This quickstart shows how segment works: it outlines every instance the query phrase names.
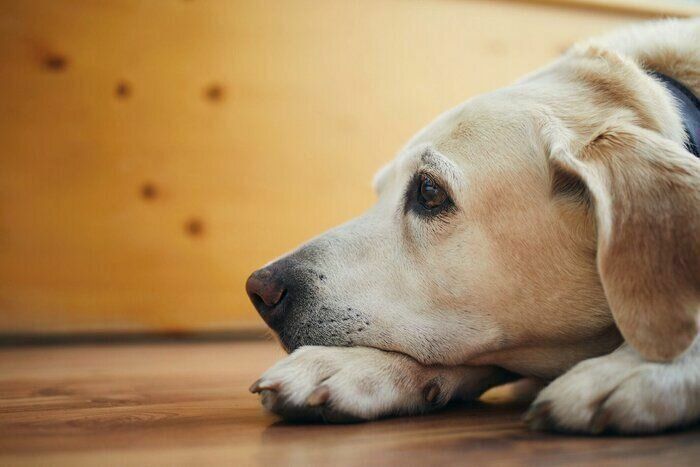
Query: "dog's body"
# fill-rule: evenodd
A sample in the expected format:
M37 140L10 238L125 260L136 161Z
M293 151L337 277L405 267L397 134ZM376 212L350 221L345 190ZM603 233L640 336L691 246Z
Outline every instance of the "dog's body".
M532 426L595 433L610 429L626 433L653 432L700 420L700 340L697 336L700 301L700 161L686 150L687 135L677 104L666 85L649 72L665 74L700 96L700 19L646 24L576 46L551 65L502 90L475 98L445 113L414 137L374 181L380 200L366 215L323 235L252 275L246 286L251 299L291 355L266 372L253 389L262 392L265 406L284 416L332 420L363 419L424 412L453 400L476 398L486 389L521 376L555 380L541 392L528 416Z

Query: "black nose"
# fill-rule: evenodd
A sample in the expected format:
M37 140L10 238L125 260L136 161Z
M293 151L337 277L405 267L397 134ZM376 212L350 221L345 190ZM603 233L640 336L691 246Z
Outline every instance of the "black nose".
M284 282L274 269L270 266L256 271L247 279L246 286L246 291L258 312L265 321L269 324L280 312L282 305L287 294L287 289Z

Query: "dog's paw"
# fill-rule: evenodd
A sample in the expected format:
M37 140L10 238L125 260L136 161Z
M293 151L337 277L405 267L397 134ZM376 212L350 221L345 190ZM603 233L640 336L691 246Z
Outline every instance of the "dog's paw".
M441 406L449 400L447 382L438 377L433 378L420 364L403 355L385 352L376 349L356 347L348 348L320 347L309 346L300 348L268 370L251 388L252 392L261 393L263 406L270 411L288 420L305 421L321 421L339 423L368 420L390 415L417 413Z
M664 364L645 362L631 349L626 348L606 356L584 361L554 381L542 391L524 418L532 429L595 434L606 432L628 434L650 433L684 425L700 418L700 380L697 368L688 368L684 361Z

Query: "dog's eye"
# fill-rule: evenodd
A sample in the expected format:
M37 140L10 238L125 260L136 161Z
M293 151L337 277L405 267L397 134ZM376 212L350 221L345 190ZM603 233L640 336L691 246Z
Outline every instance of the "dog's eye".
M440 207L448 200L448 196L445 190L440 187L431 177L425 174L421 174L419 182L418 201L425 209L431 210Z

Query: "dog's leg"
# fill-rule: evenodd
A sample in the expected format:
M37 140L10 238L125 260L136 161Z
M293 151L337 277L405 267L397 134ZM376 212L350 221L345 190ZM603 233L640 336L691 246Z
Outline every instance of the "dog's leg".
M583 361L554 381L542 391L526 416L531 428L588 433L616 432L628 434L657 432L665 429L683 426L700 420L700 336L687 351L671 363L653 363L645 361L631 347L624 345L611 354Z
M452 399L474 399L491 387L514 379L514 375L501 369L492 367L440 366L425 366L402 354L361 347L327 347L307 346L297 350L273 366L251 387L251 391L261 393L263 405L269 410L287 419L296 420L321 420L329 422L341 422L367 420L393 415L404 415L426 412L443 406Z

